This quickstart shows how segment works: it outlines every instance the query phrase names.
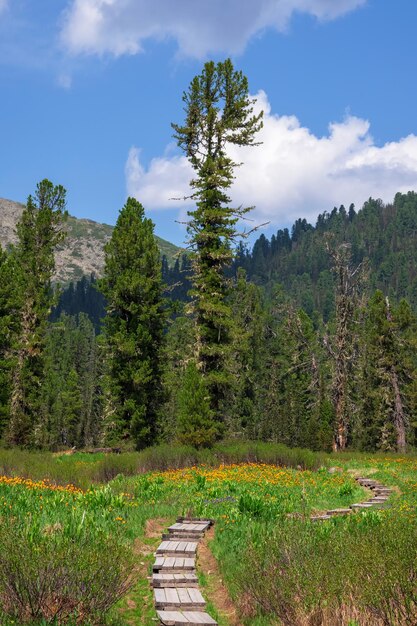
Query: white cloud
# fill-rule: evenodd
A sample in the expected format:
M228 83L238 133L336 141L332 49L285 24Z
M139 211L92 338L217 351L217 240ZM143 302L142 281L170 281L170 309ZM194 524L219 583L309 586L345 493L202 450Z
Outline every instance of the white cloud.
M0 0L0 14L4 11L5 11L8 6L8 0Z
M369 121L350 116L341 122L330 124L328 135L318 138L294 116L279 116L272 113L266 94L261 91L257 96L257 107L264 109L264 127L259 134L262 146L242 148L230 147L230 154L236 161L245 163L236 170L236 178L231 194L234 205L257 206L252 216L259 221L269 220L274 225L290 224L299 216L314 221L318 213L344 203L346 207L353 201L358 208L371 196L391 202L396 192L417 189L417 136L413 135L381 146L376 146L370 133ZM171 209L177 206L170 198L187 196L190 192L188 185L193 173L185 157L166 155L152 160L146 170L141 164L139 150L131 148L126 167L126 181L128 194L137 197L147 209Z
M159 39L171 38L177 41L180 52L185 55L200 58L214 52L235 53L242 52L249 40L255 35L268 27L281 31L285 30L294 12L308 13L320 20L334 19L365 4L368 0L212 0L205 2L194 0L71 0L64 15L61 37L65 47L74 54L80 53L97 54L110 53L116 56L141 52L144 41L150 38Z

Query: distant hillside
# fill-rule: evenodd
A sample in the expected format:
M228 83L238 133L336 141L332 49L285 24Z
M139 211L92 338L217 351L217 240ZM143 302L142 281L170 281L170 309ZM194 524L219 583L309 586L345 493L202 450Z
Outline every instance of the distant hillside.
M55 280L62 283L79 280L83 276L93 274L101 276L104 265L104 245L110 238L113 230L112 226L100 223L87 219L79 219L70 216L67 223L68 236L57 254ZM0 198L0 243L3 248L16 241L15 228L24 208L22 204ZM181 249L169 242L157 237L158 242L162 255L166 255L169 265L173 264L174 260Z
M249 279L264 287L271 293L277 284L281 285L297 304L313 317L316 311L328 319L334 309L334 297L333 274L330 270L330 258L325 247L326 238L331 236L334 245L344 242L351 243L352 261L355 265L367 258L369 266L367 285L368 293L378 289L395 300L406 298L417 312L417 193L411 191L406 194L397 193L393 202L385 205L381 200L369 199L358 212L352 204L347 210L343 205L318 216L315 227L302 218L297 220L290 231L286 229L280 230L268 240L263 234L256 241L251 252L242 249L235 264L246 269Z

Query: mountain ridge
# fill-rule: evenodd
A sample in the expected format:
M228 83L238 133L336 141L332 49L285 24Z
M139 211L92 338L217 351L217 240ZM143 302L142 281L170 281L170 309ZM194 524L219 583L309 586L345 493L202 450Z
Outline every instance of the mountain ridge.
M56 269L53 280L64 284L81 279L85 275L93 274L98 277L102 276L104 265L104 245L110 240L114 226L98 222L89 218L77 218L69 216L66 224L67 236L63 244L58 248L56 256ZM5 198L0 198L0 243L3 248L16 242L16 226L24 209L24 204ZM181 248L155 235L162 255L166 256L170 265L174 262L177 255L181 253Z

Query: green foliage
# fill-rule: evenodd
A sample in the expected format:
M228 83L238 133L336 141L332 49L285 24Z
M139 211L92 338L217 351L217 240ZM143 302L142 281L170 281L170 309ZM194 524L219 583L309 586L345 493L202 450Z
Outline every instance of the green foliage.
M249 97L247 80L241 72L235 70L230 60L218 63L210 62L206 63L201 74L193 79L188 90L183 96L186 119L183 126L172 124L175 138L189 160L197 176L190 183L193 190L192 197L196 204L195 210L189 213L190 219L188 223L189 243L192 250L193 278L192 298L197 332L195 350L196 361L206 380L212 410L217 421L223 421L222 401L231 383L231 373L227 367L227 356L230 352L232 319L230 307L226 299L229 289L225 273L233 258L232 244L237 235L236 225L239 218L247 212L248 208L235 209L229 206L230 199L227 194L233 179L233 170L236 165L227 153L227 146L231 144L241 146L254 145L254 136L261 126L261 114L253 115L253 103Z
M129 437L139 449L153 443L155 439L157 414L162 400L160 352L163 337L164 319L161 292L161 265L159 251L153 233L153 225L150 219L145 218L143 206L133 198L129 198L121 211L110 241L105 248L105 268L104 277L100 282L100 288L107 300L107 315L105 321L105 350L107 366L105 381L106 392L105 423L105 439L110 442L118 442Z
M408 299L414 311L417 311L417 275L415 269L415 233L417 226L417 192L396 193L393 203L384 205L382 201L370 198L357 212L352 204L348 211L343 205L318 216L315 227L302 220L296 220L290 232L286 229L279 230L269 240L262 234L255 243L251 253L241 249L235 264L246 269L249 279L263 285L270 294L276 284L281 284L294 301L296 307L303 307L310 316L316 311L327 321L331 318L335 305L333 277L330 272L330 260L325 250L324 235L331 234L334 238L334 244L350 243L352 252L352 262L355 266L368 258L370 269L366 289L369 296L378 288L393 300Z
M50 449L91 446L96 444L100 436L100 420L102 407L100 395L99 378L101 367L98 346L94 328L87 315L82 313L77 318L62 314L58 321L49 325L45 349L45 376L42 391L41 412L43 419L37 430L37 439L46 447Z
M346 626L350 621L375 626L409 626L414 623L417 600L415 554L417 544L416 526L413 522L417 504L417 493L415 484L416 456L337 454L337 461L341 469L375 477L384 484L397 486L402 494L389 497L391 506L321 523L305 521L298 516L275 516L272 524L270 501L259 492L251 494L247 484L242 502L248 502L239 516L229 510L226 515L220 515L216 527L216 537L212 547L220 565L222 576L242 613L242 620L254 625L257 619L297 626ZM345 472L340 475L339 496L346 498L345 503L364 498L355 493L356 487ZM312 500L322 511L327 506L315 495ZM329 473L324 468L315 474L318 480L323 480ZM296 498L296 486L292 484L289 495ZM328 463L334 462L335 456L329 456ZM307 504L312 496L307 493ZM324 492L324 484L319 487Z
M133 554L115 535L98 537L88 531L75 539L62 532L62 526L58 523L44 528L40 534L30 533L14 524L0 530L0 589L3 618L18 620L22 623L31 623L43 619L48 623L88 622L97 623L119 599L127 593L130 585L129 579L133 569Z
M417 326L416 319L407 303L402 301L398 307L392 307L381 291L376 291L365 310L365 322L363 332L362 379L360 408L356 436L358 445L365 449L379 448L383 450L404 449L407 430L411 439L412 431L410 427L415 410L413 390L413 383L417 369L415 334Z
M390 516L374 517L365 515L320 526L296 520L282 520L273 526L265 524L246 529L241 539L246 545L244 556L236 560L235 591L245 596L246 610L265 614L285 625L298 626L306 624L346 624L349 618L374 619L363 623L407 625L412 624L416 609L415 581L416 569L415 562L410 553L415 549L417 538L414 525L407 518ZM228 536L220 538L220 549L225 549L221 544ZM257 540L257 535L262 535L262 541Z
M7 433L8 440L12 443L22 445L37 444L36 433L39 418L40 392L44 377L44 351L47 322L53 302L51 279L55 266L54 253L57 245L64 240L63 222L66 217L65 204L66 190L61 186L55 186L46 179L39 183L34 197L30 195L17 228L18 243L10 254L10 262L14 270L12 293L9 302L9 314L16 315L16 321L10 341L10 347L7 356L12 359L9 407L10 417Z
M211 446L215 440L218 433L218 429L217 425L213 420L213 415L210 404L206 386L203 379L194 362L190 362L186 367L181 388L179 392L178 403L178 439L180 443L193 446L197 448Z

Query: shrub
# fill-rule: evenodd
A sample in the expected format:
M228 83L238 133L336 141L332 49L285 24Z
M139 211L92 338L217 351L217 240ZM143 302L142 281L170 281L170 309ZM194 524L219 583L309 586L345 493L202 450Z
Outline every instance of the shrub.
M92 533L87 529L76 537L66 532L59 523L36 530L17 521L11 524L0 524L0 600L4 623L10 623L10 618L23 624L43 620L47 623L100 623L108 609L126 593L132 583L133 559L131 550L115 535L111 537L96 532Z
M296 520L278 520L274 528L266 525L253 530L245 537L246 551L240 561L243 565L235 573L235 593L241 600L241 609L251 616L258 612L280 621L285 626L345 626L358 620L361 625L384 626L415 626L417 610L417 566L415 559L417 548L417 528L410 516L373 512L360 516L353 516L347 519L336 519L326 524L306 523Z

